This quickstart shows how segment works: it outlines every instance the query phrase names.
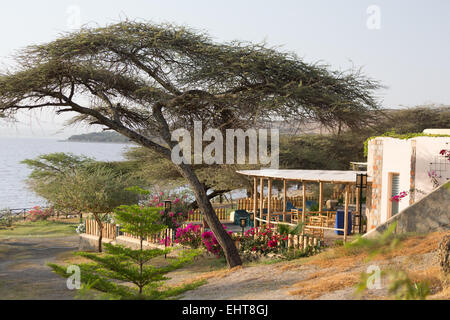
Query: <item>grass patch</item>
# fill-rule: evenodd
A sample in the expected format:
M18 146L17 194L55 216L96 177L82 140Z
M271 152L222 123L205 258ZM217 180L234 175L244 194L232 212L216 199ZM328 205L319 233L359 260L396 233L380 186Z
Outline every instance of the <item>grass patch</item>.
M0 238L7 238L30 237L56 237L65 236L76 235L76 230L77 223L67 221L38 221L36 222L21 222L14 224L14 226L6 228L0 228Z

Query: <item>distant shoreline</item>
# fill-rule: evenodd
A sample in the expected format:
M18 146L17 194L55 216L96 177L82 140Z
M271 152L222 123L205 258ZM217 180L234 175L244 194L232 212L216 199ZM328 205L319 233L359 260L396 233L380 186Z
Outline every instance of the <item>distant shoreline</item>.
M57 140L57 142L69 142L94 143L102 143L119 144L133 144L133 142L131 141L126 142L116 141L101 141L83 140L76 140L72 139L72 140L67 139L65 140Z
M128 138L116 132L106 131L102 132L94 132L85 134L75 135L70 136L66 141L71 142L80 142L103 143L116 143L127 144L132 142Z

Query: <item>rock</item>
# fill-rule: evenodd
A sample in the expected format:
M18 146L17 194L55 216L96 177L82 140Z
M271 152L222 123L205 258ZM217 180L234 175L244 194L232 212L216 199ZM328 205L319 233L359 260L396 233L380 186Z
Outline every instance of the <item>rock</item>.
M440 265L445 275L449 275L450 273L450 234L446 234L443 238L440 243L438 249L438 257Z

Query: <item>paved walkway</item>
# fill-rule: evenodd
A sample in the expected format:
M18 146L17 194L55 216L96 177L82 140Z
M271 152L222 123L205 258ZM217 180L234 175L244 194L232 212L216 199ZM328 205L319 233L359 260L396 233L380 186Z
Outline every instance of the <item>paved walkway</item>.
M51 300L58 300L73 299L76 293L67 289L65 279L53 273L47 265L48 262L56 262L58 256L64 253L68 253L77 249L79 240L79 236L71 236L62 238L38 238L4 239L0 239L0 300L18 299Z

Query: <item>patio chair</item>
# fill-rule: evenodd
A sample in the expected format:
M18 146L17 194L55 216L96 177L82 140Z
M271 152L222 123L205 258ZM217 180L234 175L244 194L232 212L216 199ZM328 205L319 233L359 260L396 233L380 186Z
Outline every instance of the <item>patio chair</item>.
M316 238L321 239L323 240L324 236L324 229L310 228L308 228L308 226L325 227L326 217L315 216L311 216L308 220L307 226L305 228L306 233L311 235Z

